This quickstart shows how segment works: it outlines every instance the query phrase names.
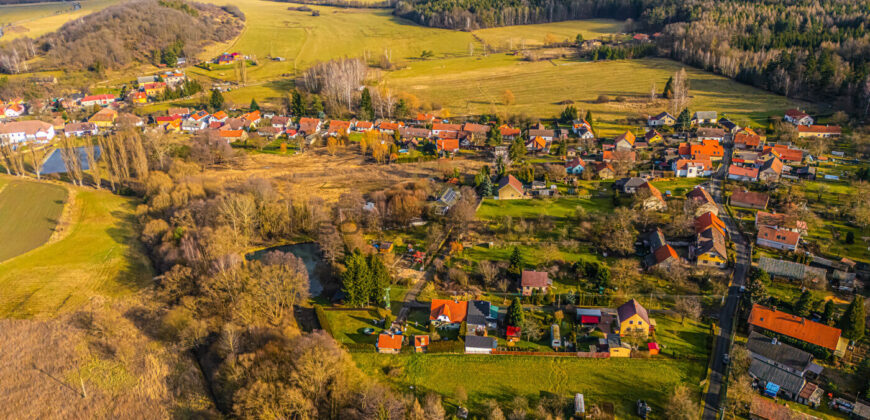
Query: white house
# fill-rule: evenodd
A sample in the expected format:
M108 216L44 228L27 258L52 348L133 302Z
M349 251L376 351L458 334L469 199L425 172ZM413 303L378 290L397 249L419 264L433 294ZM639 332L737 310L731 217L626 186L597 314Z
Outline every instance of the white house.
M84 135L94 135L98 134L99 130L95 123L89 122L81 122L79 123L69 123L64 126L64 135L67 137L73 136L80 137Z
M15 143L21 143L30 141L43 143L49 141L55 137L55 131L53 125L42 121L34 120L18 121L0 124L0 141Z
M797 126L810 126L814 124L814 121L812 117L806 113L797 109L790 109L785 112L784 120Z

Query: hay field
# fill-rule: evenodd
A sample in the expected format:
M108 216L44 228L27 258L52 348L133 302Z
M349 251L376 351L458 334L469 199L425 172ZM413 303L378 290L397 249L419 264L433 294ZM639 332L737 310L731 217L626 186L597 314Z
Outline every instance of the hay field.
M153 272L136 235L132 215L136 201L106 192L71 187L70 209L64 216L65 230L60 238L13 259L0 263L0 317L52 316L62 311L74 309L96 296L117 296L133 292L149 282Z
M67 198L67 190L61 186L50 184L8 179L1 182L7 185L0 185L0 245L0 262L24 253L40 246L50 238L57 224Z
M103 9L120 1L118 0L81 0L82 8L73 12L71 2L60 2L40 3L21 5L6 5L0 6L0 24L13 24L13 28L7 28L2 40L8 40L26 36L34 38L59 29L65 23L72 20Z
M623 21L608 19L591 19L587 20L575 20L540 24L500 27L477 30L471 33L490 46L503 50L506 49L511 50L538 47L543 46L547 37L551 36L560 41L568 40L573 42L578 34L582 34L585 39L599 38L603 35L616 34L623 32L625 26Z
M647 100L653 82L660 93L668 78L684 65L668 59L646 59L588 62L565 59L531 62L506 54L494 54L486 57L448 59L415 63L407 68L389 74L385 80L396 90L411 93L423 101L431 101L449 109L452 115L466 115L495 112L509 114L524 113L534 117L555 117L565 106L558 103L570 99L579 110L591 110L599 122L599 135L611 135L631 125L624 119L628 116L660 112L668 107L664 100L650 105ZM779 114L796 103L792 100L690 67L686 67L690 80L690 110L715 110L743 125L766 125L767 115ZM598 95L607 95L612 99L622 96L628 98L626 102L597 103ZM502 99L505 90L510 90L515 97L515 103L507 106Z

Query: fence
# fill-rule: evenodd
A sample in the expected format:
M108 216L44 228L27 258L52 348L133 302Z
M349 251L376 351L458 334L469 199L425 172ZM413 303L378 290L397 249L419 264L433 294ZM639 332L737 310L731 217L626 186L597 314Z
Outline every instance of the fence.
M493 350L491 354L494 355L504 355L527 356L559 357L597 358L609 358L610 354L607 352L540 352Z

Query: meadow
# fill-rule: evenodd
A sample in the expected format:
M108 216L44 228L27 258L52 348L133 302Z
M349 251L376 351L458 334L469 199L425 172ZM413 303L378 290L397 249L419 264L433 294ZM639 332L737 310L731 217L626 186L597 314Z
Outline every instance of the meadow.
M62 237L18 257L0 264L0 317L11 317L52 316L62 311L74 309L93 298L101 296L118 296L133 292L149 282L153 274L143 249L136 236L132 212L136 201L106 192L71 188L74 195L70 200L69 223Z
M589 212L597 212L612 211L613 203L610 197L603 198L597 197L588 198L564 197L565 198L545 199L505 200L485 199L476 214L479 218L487 220L495 220L500 217L508 216L516 218L536 218L543 215L559 219L565 219L575 216L578 209L582 208Z
M62 186L50 184L0 178L0 237L0 262L19 255L38 247L47 241L54 231L63 210L67 195L67 190Z
M73 12L71 2L53 2L26 4L8 5L0 5L0 25L12 24L13 28L5 28L5 33L2 39L7 40L25 36L35 38L58 29L65 23L72 20L103 9L119 1L120 0L80 0L82 8Z
M624 22L610 19L590 19L580 21L576 20L551 23L490 28L472 31L476 38L495 48L502 50L509 50L540 47L546 45L547 39L550 38L559 42L574 42L578 34L582 35L584 39L600 38L604 35L613 35L623 32L625 28Z

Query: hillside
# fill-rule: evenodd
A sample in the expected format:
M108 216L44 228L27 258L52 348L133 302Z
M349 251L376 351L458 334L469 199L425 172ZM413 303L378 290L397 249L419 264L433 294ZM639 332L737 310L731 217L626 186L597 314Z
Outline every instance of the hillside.
M79 70L84 69L99 72L105 69L117 69L133 63L146 63L174 65L177 57L194 57L206 44L231 40L242 30L244 15L232 6L221 7L210 5L171 0L137 0L111 6L103 10L66 23L57 31L35 39L19 38L0 47L0 71L7 73L17 73L28 69L27 61L36 57L45 58L38 64L42 68L62 67L66 70Z

